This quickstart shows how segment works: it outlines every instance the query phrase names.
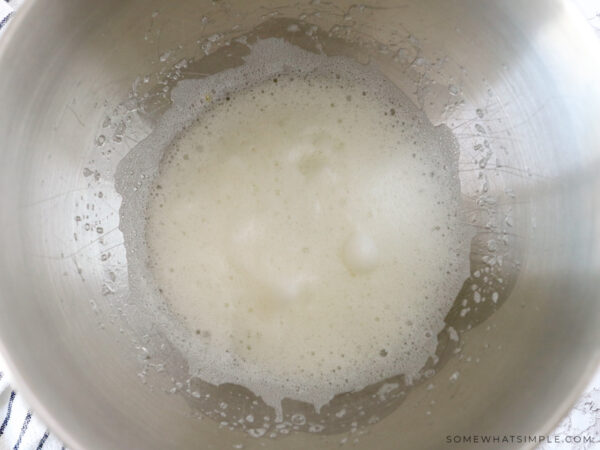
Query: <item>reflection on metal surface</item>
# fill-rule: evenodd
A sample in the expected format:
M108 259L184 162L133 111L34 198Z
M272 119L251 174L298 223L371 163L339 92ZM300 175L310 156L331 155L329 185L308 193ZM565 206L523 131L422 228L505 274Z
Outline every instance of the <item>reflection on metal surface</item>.
M49 6L33 1L5 34L0 51L0 66L12 68L0 74L1 109L0 244L3 248L0 303L11 303L12 317L0 317L0 344L33 406L72 448L191 448L201 441L207 448L257 447L328 448L356 441L359 448L434 448L443 447L445 435L461 433L544 433L566 410L598 360L600 306L598 299L600 192L600 132L593 121L600 114L599 45L572 8L559 0L519 2L378 1L359 6L350 2L306 2L285 6L266 1L240 2L231 0L198 6L195 2L83 2ZM460 145L459 173L469 224L477 235L472 243L471 274L446 319L447 327L439 336L438 359L424 369L422 381L407 388L402 377L335 399L329 412L336 414L337 434L293 432L320 425L305 406L288 404L292 431L284 436L273 423L259 440L198 414L198 408L218 411L225 395L232 405L249 393L235 386L201 386L201 381L178 378L186 369L152 324L141 334L135 328L137 305L124 301L128 286L127 261L119 224L120 199L112 177L119 160L151 131L157 117L169 107L169 90L182 78L197 77L239 64L247 46L234 38L248 36L284 36L299 47L330 54L343 54L376 66L420 107L434 124L446 124ZM361 417L358 408L377 399L377 414ZM10 63L24 53L31 56L16 66ZM193 392L212 394L199 400Z

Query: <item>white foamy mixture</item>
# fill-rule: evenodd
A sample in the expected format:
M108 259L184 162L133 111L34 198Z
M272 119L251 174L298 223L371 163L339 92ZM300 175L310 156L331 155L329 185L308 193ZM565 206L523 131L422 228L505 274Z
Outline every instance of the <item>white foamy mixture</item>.
M347 62L339 63L343 77L322 73L282 75L229 94L227 99L206 110L167 150L148 205L146 236L151 271L170 309L188 328L184 349L194 373L211 383L233 382L246 386L276 408L284 396L309 402L319 408L338 393L355 390L388 377L403 373L413 378L435 351L443 320L468 272L468 243L458 214L460 193L453 152L420 115L389 94L389 87L365 78L365 73Z

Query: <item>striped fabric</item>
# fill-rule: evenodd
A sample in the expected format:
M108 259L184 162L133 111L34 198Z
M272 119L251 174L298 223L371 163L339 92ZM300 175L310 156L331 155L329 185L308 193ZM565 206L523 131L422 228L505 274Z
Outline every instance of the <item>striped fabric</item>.
M5 26L12 15L14 11L14 9L8 2L0 1L0 33L2 33L2 31Z
M0 36L4 28L7 23L12 15L25 0L0 0Z
M0 450L61 450L65 448L62 444L37 418L27 405L22 397L18 392L11 388L10 377L4 369L5 365L0 357Z

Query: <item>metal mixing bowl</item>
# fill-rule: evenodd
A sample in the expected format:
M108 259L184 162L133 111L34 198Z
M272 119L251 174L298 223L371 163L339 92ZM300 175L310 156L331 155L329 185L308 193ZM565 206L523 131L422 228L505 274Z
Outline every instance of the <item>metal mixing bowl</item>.
M568 0L374 0L362 5L346 0L283 2L263 0L129 1L29 0L0 41L0 247L0 349L14 372L17 384L37 413L73 449L248 448L336 448L344 441L364 449L441 448L456 435L536 435L548 432L568 409L598 365L600 334L600 145L600 45ZM379 68L422 108L433 123L450 127L460 146L459 172L468 224L474 231L470 275L446 319L447 327L440 333L437 357L412 386L400 378L387 385L391 398L372 405L368 417L357 413L316 434L301 427L285 436L274 426L260 438L210 417L181 380L186 368L152 325L143 322L143 304L127 303L128 270L119 223L120 200L113 177L120 159L148 133L157 117L169 107L169 91L180 79L198 77L238 64L245 47L234 38L244 35L285 38L311 51L348 55ZM383 384L337 400L357 407L379 397ZM196 384L199 392L213 392L213 399L232 398L235 387ZM513 443L517 447L531 447L533 443Z

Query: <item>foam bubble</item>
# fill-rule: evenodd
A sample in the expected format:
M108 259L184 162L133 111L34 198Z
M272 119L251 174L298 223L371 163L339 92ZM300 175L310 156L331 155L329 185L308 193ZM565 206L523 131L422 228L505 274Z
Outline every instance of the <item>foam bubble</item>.
M352 391L400 373L414 378L435 350L444 317L468 272L468 240L460 221L460 190L452 141L439 129L435 129L392 84L371 68L341 57L331 58L312 54L273 38L255 43L244 65L201 80L184 80L172 91L173 106L143 145L153 153L166 148L158 176L147 198L145 243L156 295L149 296L148 307L155 310L158 324L170 333L174 345L187 357L191 373L213 384L236 383L249 388L278 410L284 397L313 403L317 410L338 393ZM126 246L135 236L125 228ZM124 216L128 215L128 198L124 197Z

